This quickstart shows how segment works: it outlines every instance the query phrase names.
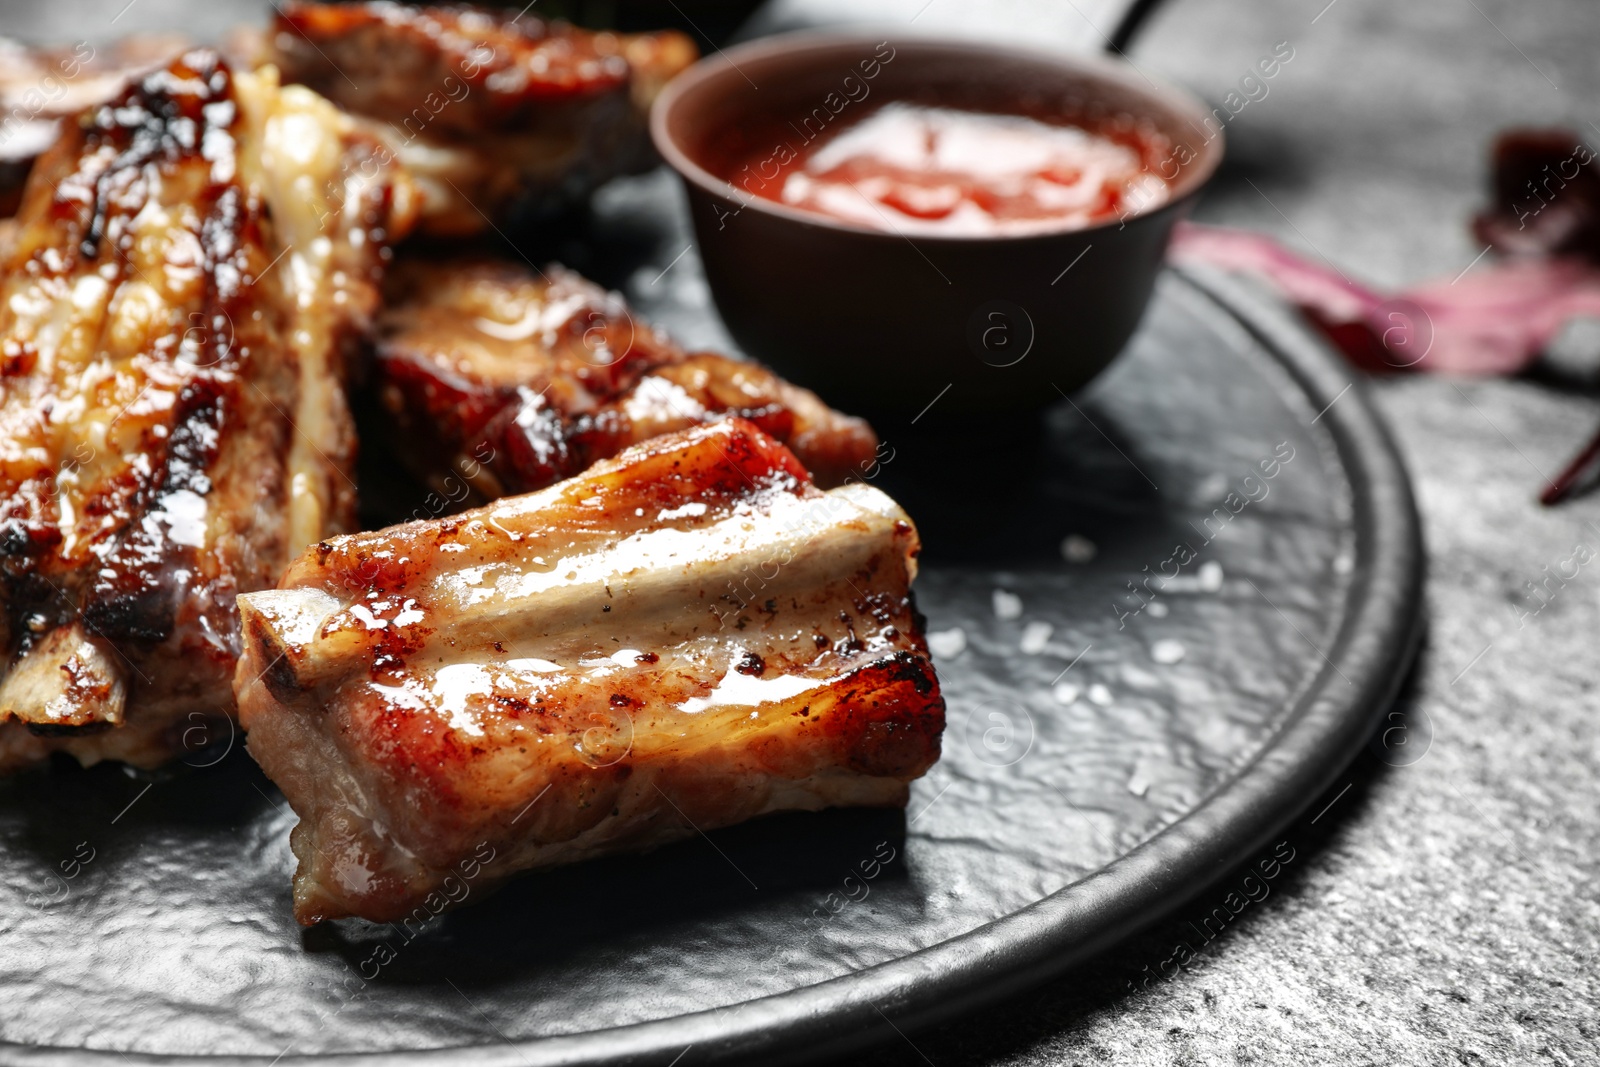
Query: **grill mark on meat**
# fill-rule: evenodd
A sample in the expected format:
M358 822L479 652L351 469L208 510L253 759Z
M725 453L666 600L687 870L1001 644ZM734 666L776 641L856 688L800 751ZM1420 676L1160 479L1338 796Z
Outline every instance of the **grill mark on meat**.
M67 279L91 271L97 261L114 273L117 285L146 282L129 256L134 220L181 168L207 175L189 199L200 214L203 290L191 315L210 322L242 310L241 282L264 241L262 205L244 202L244 193L235 183L239 119L230 72L214 53L200 51L130 86L119 99L90 108L76 124L77 139L66 141L53 161L72 170L55 181L47 163L40 179L53 193L46 212L77 256L63 259L47 247L6 269ZM170 571L193 564L194 548L175 543L149 516L177 491L208 497L211 487L205 473L215 458L230 393L237 393L234 362L225 359L226 340L212 337L204 360L177 394L174 418L140 435L141 463L132 463L100 493L90 493L76 504L84 513L107 518L109 524L89 546L98 566L85 582L81 573L61 573L51 623L58 625L79 614L95 634L109 638L164 642L172 633L178 589L171 588ZM24 567L49 566L41 557L60 548L59 497L43 477L24 484L24 494L36 493L35 518L25 538ZM47 575L11 568L7 570L26 612L38 615L38 599L14 585L51 580ZM174 356L172 337L157 340L153 356ZM95 342L103 342L107 322L102 318Z

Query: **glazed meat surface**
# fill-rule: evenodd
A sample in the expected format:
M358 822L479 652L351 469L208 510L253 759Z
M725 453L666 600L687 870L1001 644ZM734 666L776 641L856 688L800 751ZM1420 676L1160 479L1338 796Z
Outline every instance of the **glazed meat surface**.
M271 74L235 73L213 52L197 49L73 120L32 174L0 273L0 634L8 667L0 684L0 769L14 769L62 749L86 763L113 757L149 767L200 741L224 736L239 641L236 594L271 586L301 548L351 524L353 433L342 382L347 353L376 306L384 236L404 228L405 186L368 162L378 148L333 107L304 88L280 89Z
M540 489L650 437L730 415L743 416L789 446L822 486L873 475L879 442L866 422L834 412L814 394L786 382L761 365L708 352L688 353L632 314L620 297L555 266L537 275L522 265L482 259L441 262L401 261L390 276L378 329L375 381L394 453L446 500L461 500L468 484L481 499Z
M367 118L423 189L423 229L440 234L471 234L513 217L540 214L576 199L610 177L642 168L652 159L645 125L650 105L664 83L698 57L692 41L677 32L631 35L588 31L528 14L468 7L421 7L382 1L356 4L290 3L280 6L263 59L279 66L287 80L306 84L347 110Z
M861 484L821 492L787 450L744 420L734 419L654 439L552 488L456 516L327 540L293 563L278 589L241 596L246 648L235 683L250 750L302 818L294 831L296 916L305 924L352 915L385 922L425 916L519 871L652 846L774 811L845 805L904 805L909 784L937 759L945 709L909 589L916 571L917 533L903 511L883 493Z
M86 108L105 103L120 94L130 81L162 66L191 46L176 35L134 35L98 47L86 41L58 48L35 47L0 37L0 216L16 212L24 183L33 164L59 137L63 118L73 117Z

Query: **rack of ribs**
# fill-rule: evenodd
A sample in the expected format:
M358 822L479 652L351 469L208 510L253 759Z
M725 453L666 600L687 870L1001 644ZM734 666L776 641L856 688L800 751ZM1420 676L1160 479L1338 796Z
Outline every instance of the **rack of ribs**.
M515 218L541 215L577 199L608 178L646 168L653 159L647 135L648 108L663 85L698 57L694 43L676 31L633 35L589 31L534 16L465 6L415 6L381 1L347 4L291 2L280 6L260 59L278 66L286 80L308 85L351 113L363 116L422 187L422 230L443 235L472 234Z
M522 265L486 259L430 261L402 258L386 280L384 308L379 316L373 377L390 451L439 495L429 506L468 499L468 486L479 500L540 489L653 436L731 415L747 418L789 447L824 487L875 475L880 449L876 436L863 420L839 414L809 391L788 383L760 365L708 352L689 353L631 313L623 299L558 266L536 274Z
M273 72L234 72L215 52L196 49L71 120L31 174L0 268L0 659L0 770L16 769L63 750L87 764L109 757L148 767L226 733L239 640L236 594L271 586L301 548L353 523L354 490L349 478L354 439L343 386L345 367L375 309L387 240L404 231L415 206L406 181L377 160L378 145L327 102L303 87L279 88Z
M546 490L460 514L325 540L294 562L277 588L240 597L246 643L235 685L250 750L302 818L293 833L295 914L303 924L353 915L386 922L430 915L519 871L657 845L771 812L849 805L904 806L909 786L937 757L945 710L910 590L920 543L911 521L889 497L861 483L823 492L786 448L743 419L731 419L650 440Z

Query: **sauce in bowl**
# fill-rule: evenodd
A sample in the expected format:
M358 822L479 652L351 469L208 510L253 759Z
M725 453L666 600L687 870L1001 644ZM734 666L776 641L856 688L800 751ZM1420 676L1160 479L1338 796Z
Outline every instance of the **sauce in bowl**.
M957 237L1013 235L1087 227L1157 206L1170 196L1169 186L1155 171L1165 140L1128 129L1097 129L1021 116L892 101L871 111L855 122L795 147L792 138L735 159L723 177L748 192L799 209L873 229Z

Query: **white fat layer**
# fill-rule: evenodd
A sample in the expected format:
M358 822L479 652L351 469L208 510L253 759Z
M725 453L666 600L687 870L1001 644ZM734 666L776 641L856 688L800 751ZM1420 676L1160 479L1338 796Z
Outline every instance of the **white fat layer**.
M293 417L296 429L287 461L290 488L288 559L328 534L338 478L348 477L337 465L344 448L344 401L337 359L337 325L346 313L349 280L337 269L335 241L349 241L361 232L358 220L345 217L362 194L363 172L347 165L346 140L354 124L325 99L299 86L279 87L276 68L265 67L255 72L236 74L236 93L250 134L243 139L246 173L259 183L273 221L280 260L271 266L292 310L288 337L297 363L299 387Z

